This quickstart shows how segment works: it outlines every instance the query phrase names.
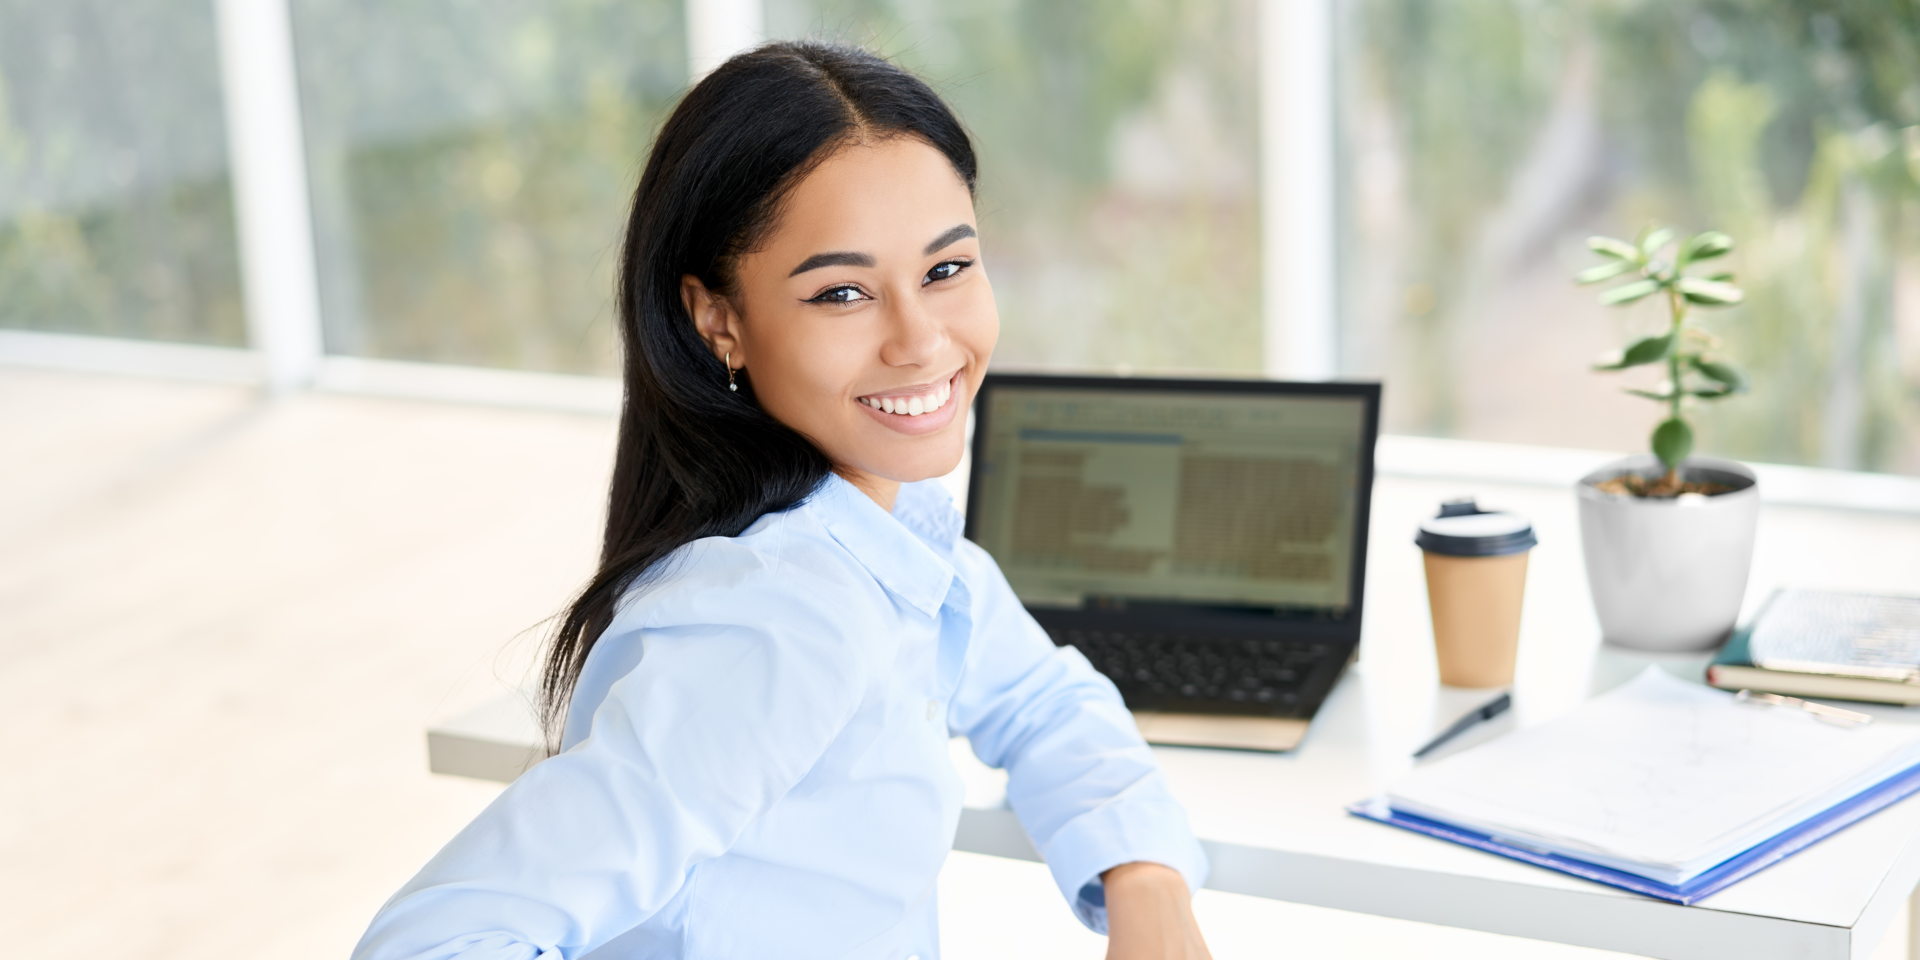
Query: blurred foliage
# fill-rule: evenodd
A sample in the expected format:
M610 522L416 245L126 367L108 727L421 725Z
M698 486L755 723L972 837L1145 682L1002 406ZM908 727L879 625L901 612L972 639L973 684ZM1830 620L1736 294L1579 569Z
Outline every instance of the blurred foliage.
M616 371L611 301L617 247L630 197L653 132L686 81L685 30L680 0L293 0L328 350L353 355L550 371L611 374Z
M767 0L767 26L772 37L826 39L862 44L919 73L947 98L974 135L982 170L980 205L984 254L1003 318L998 366L1256 372L1261 368L1255 23L1253 0L986 0L970 4L930 5L904 0Z
M74 0L58 3L0 0L0 327L227 345L243 345L245 334L212 9L204 0Z
M1486 318L1487 290L1513 286L1539 266L1513 248L1550 248L1595 231L1638 230L1656 210L1693 227L1711 223L1742 239L1736 266L1749 297L1714 322L1725 351L1752 375L1751 400L1701 413L1707 452L1760 460L1875 469L1920 469L1920 157L1920 4L1910 0L1345 0L1348 110L1380 117L1405 167L1388 221L1402 237L1390 252L1367 246L1380 232L1350 231L1346 290L1423 285L1430 303L1395 320L1399 348L1423 358L1396 387L1403 400L1399 428L1446 434L1470 430L1459 413L1463 381L1489 372L1452 348ZM1546 197L1563 202L1548 225L1515 226ZM1592 148L1554 152L1579 140L1591 114ZM1579 445L1579 437L1542 436L1536 441ZM1532 323L1570 323L1555 315Z
M686 81L682 0L291 0L328 351L363 356L572 372L613 372L612 270L626 205L654 130ZM769 0L770 33L863 42L927 76L950 98L976 135L983 166L982 221L1005 328L1000 360L1027 366L1258 371L1260 342L1253 0L992 1L936 9L901 0ZM244 336L211 4L181 0L37 4L0 0L0 324L237 344Z
M678 1L294 0L329 350L357 355L574 372L612 372L611 273L626 202L653 131L685 81L684 28ZM1002 362L1061 367L1258 370L1260 338L1251 0L1128 0L1127 6L1011 0L947 9L870 0L821 5L775 0L768 7L769 34L863 42L927 77L950 98L976 136L983 168L982 212L989 267L1003 315Z

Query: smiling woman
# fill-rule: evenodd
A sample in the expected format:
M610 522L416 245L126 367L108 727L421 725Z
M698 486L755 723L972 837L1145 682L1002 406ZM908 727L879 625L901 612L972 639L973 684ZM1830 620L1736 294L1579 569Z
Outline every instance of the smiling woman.
M958 464L964 442L963 419L957 414L982 376L998 335L998 316L975 229L970 188L946 156L918 137L865 134L837 151L794 188L782 206L779 228L739 263L735 296L717 296L692 274L683 278L683 298L699 332L714 353L748 371L762 409L807 437L833 462L836 472L889 509L900 483L941 476Z
M975 153L958 120L924 83L872 54L832 45L777 43L734 57L688 93L658 135L629 217L619 288L626 393L600 569L560 622L544 671L545 718L555 754L524 775L382 908L358 948L357 958L623 956L936 958L936 877L955 836L962 793L947 741L965 735L982 762L1008 770L1008 796L1075 915L1110 938L1111 958L1205 958L1189 903L1207 862L1114 687L1072 648L1056 648L1022 607L988 554L958 536L962 520L936 480L960 460L966 408L991 357L1000 327L974 215Z

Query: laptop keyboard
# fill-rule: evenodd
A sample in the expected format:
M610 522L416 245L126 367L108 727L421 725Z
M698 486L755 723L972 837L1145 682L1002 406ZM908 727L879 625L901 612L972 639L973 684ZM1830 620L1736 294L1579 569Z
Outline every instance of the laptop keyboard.
M1112 679L1130 705L1172 699L1248 705L1291 706L1299 704L1303 688L1320 664L1337 655L1333 645L1313 643L1192 637L1179 635L1048 629L1055 645L1074 645L1101 672Z

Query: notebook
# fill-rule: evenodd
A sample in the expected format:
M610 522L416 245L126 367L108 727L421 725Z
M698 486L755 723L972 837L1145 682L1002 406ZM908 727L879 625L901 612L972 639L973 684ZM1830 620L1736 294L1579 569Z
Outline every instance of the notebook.
M1754 664L1749 647L1751 627L1737 630L1708 666L1706 676L1709 685L1729 691L1752 690L1801 697L1812 697L1908 705L1920 704L1920 684L1906 681L1837 675L1826 672L1809 673L1764 668Z
M1634 680L1554 720L1421 767L1390 786L1383 797L1350 808L1357 814L1667 899L1691 902L1789 854L1920 788L1920 726L1880 722L1854 727L1831 724L1797 708L1737 702L1731 695L1677 679L1651 667Z
M1795 589L1779 591L1771 597L1751 628L1748 645L1753 664L1763 669L1920 684L1920 598Z

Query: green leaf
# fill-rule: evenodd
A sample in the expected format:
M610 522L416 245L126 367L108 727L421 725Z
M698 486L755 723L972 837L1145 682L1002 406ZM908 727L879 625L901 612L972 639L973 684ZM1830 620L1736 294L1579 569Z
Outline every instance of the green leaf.
M1592 236L1587 239L1587 246L1595 252L1606 256L1622 260L1635 261L1639 260L1639 251L1631 244L1614 238L1602 236Z
M1695 304L1707 306L1726 306L1740 303L1744 298L1744 294L1738 287L1726 282L1695 277L1682 277L1677 282L1677 286L1687 301Z
M1671 394L1632 388L1627 388L1623 392L1646 399L1664 402L1671 400L1672 398Z
M1625 260L1614 260L1585 270L1575 277L1575 283L1583 285L1604 281L1637 269L1636 262Z
M1660 361L1666 358L1674 342L1673 334L1643 338L1634 342L1616 359L1596 365L1597 370L1618 370Z
M1639 246L1641 255L1650 257L1673 239L1673 231L1666 228L1658 228L1642 236Z
M1707 388L1692 388L1684 391L1688 395L1703 399L1717 399L1732 395L1735 391L1723 385L1715 385Z
M1734 279L1734 273L1725 270L1704 275L1700 278L1710 281L1726 283L1731 283Z
M1696 262L1716 258L1732 251L1734 247L1734 240L1724 232L1708 231L1693 236L1683 245L1680 255L1681 262Z
M1653 452L1669 470L1676 470L1691 452L1694 441L1693 431L1686 421L1676 417L1665 420L1658 425L1652 435Z
M1652 279L1643 279L1616 287L1601 294L1597 301L1603 305L1619 305L1633 302L1643 298L1661 289L1660 281Z
M1721 362L1705 360L1699 357L1692 357L1689 362L1691 367L1702 375L1724 387L1721 393L1745 392L1747 385L1746 377L1738 370L1730 365Z

